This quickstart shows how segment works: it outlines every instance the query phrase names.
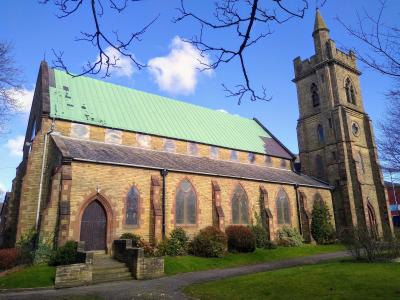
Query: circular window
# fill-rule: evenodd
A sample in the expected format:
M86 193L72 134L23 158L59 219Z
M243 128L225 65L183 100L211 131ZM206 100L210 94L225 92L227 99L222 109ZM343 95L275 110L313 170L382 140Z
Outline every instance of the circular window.
M360 129L358 123L354 122L352 124L352 131L353 135L358 136L359 136L360 132Z

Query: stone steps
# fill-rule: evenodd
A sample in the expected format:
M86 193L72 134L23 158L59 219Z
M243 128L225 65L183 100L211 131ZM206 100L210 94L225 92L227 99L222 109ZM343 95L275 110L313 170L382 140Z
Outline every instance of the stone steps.
M104 253L94 253L93 261L92 278L93 283L108 282L115 281L128 280L133 278L129 270L125 264L118 261L112 258Z

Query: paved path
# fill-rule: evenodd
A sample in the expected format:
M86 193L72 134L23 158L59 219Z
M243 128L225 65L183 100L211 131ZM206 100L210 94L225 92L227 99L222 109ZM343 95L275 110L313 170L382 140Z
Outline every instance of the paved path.
M192 284L216 280L236 276L303 265L314 264L338 258L349 256L347 252L336 252L292 259L282 261L270 262L254 265L217 270L200 271L175 275L152 280L140 281L133 280L127 281L106 283L88 286L56 290L52 289L42 290L34 290L21 292L3 293L0 294L0 299L42 299L67 299L71 296L84 295L96 295L108 299L182 299L190 299L181 292L182 287Z

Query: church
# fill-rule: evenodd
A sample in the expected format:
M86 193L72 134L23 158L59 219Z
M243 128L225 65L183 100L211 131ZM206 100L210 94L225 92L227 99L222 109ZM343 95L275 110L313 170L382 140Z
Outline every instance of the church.
M338 231L357 225L366 226L382 236L391 236L392 228L371 123L363 108L355 55L337 49L318 10L313 35L316 54L307 60L295 59L294 66L300 114L297 127L301 171L295 168L296 157L257 119L249 119L202 107L86 77L73 78L62 71L50 68L45 61L41 63L25 138L22 161L18 167L3 211L0 231L4 244L12 245L28 232L35 229L41 236L53 236L55 245L62 245L69 240L84 241L86 250L110 250L114 239L118 239L122 233L134 233L155 244L176 228L181 227L191 236L206 226L213 225L222 229L231 224L251 225L259 215L271 240L275 240L277 230L283 226L295 227L308 243L312 241L310 229L312 208L315 201L323 201L331 211L333 224Z

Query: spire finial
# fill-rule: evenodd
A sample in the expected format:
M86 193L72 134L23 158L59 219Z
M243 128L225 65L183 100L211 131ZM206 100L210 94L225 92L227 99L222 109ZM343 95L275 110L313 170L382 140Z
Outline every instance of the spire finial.
M318 31L319 30L329 30L320 12L319 7L318 9L317 7L316 12L314 27L314 32Z

